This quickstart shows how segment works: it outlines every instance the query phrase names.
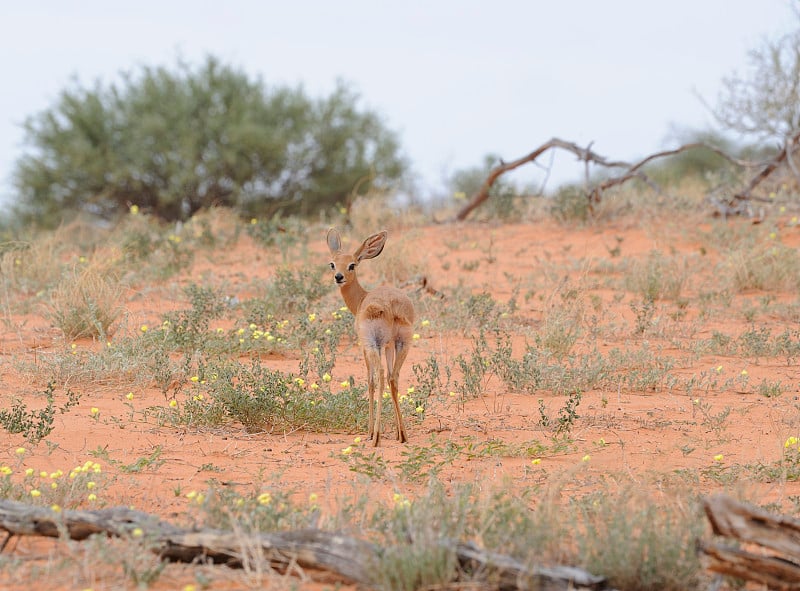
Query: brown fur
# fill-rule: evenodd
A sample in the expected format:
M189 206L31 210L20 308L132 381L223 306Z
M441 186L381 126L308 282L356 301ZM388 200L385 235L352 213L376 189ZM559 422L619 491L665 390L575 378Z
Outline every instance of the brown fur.
M382 394L384 390L384 375L380 354L385 353L391 395L396 417L398 441L406 443L407 437L399 405L398 389L399 373L406 358L412 341L415 312L412 302L404 292L391 286L382 286L368 292L359 283L356 272L357 267L361 260L378 256L382 251L388 235L385 230L367 238L352 255L341 251L341 240L337 231L331 227L327 236L327 243L332 256L331 267L345 303L355 317L355 326L367 365L369 400L369 418L368 431L375 447L379 444ZM373 405L377 407L373 416Z

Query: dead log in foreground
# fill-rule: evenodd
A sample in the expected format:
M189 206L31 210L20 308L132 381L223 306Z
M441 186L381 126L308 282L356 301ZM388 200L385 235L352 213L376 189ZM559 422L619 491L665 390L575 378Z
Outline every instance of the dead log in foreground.
M763 510L737 501L725 495L717 495L703 499L703 506L715 534L736 539L747 547L759 546L754 550L730 547L721 543L699 542L698 549L707 558L707 568L715 572L761 583L772 589L785 590L800 590L800 521L788 517L771 514ZM770 554L764 550L775 552Z
M92 535L129 536L138 528L154 545L153 551L166 560L180 562L213 562L241 568L243 557L255 549L261 551L274 568L284 571L294 565L306 570L327 573L326 581L330 581L332 573L339 581L372 587L376 583L373 574L381 549L371 543L343 535L314 529L287 532L248 534L210 529L190 530L179 528L152 515L122 507L98 510L65 510L57 513L46 507L35 507L14 501L0 500L0 527L9 535L0 546L2 552L11 536L67 537L74 540L83 540ZM572 567L530 568L512 558L485 551L470 543L456 544L456 552L461 572L468 579L477 574L483 575L499 589L510 591L523 588L534 588L550 591L581 589L602 591L607 588L605 578L593 575L581 569Z

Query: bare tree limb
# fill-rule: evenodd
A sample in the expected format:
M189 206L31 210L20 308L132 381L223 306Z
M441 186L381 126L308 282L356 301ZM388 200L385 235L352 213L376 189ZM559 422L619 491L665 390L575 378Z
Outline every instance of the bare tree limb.
M657 159L675 155L692 149L705 149L713 152L732 164L744 168L762 168L761 172L753 179L744 192L736 195L735 199L750 198L749 194L758 184L772 173L786 157L789 150L794 150L800 137L796 136L792 139L791 147L786 146L782 152L773 159L762 162L754 162L733 157L717 147L703 142L695 142L682 145L677 148L658 152L647 156L634 163L609 160L593 151L590 146L583 148L574 143L557 138L552 138L527 155L510 162L502 162L490 171L486 179L478 190L471 198L457 213L454 220L462 221L489 198L490 191L493 185L500 176L525 164L536 161L546 151L559 149L573 153L585 166L585 178L587 198L591 204L599 202L604 191L614 186L622 184L632 179L637 178L658 189L642 170L645 165ZM603 180L592 186L590 181L589 168L590 164L610 169L622 169L619 174Z
M800 130L795 135L790 138L784 145L780 152L771 160L763 164L763 168L748 184L743 191L739 192L734 195L734 199L741 200L745 200L752 199L752 192L756 187L773 173L780 165L784 161L791 157L800 142Z
M546 151L557 148L573 153L581 160L587 162L591 161L609 167L623 167L628 166L623 162L609 162L603 157L593 152L588 148L584 149L574 143L565 141L558 138L553 138L529 154L508 163L504 162L491 170L487 178L477 192L470 200L456 215L456 220L463 221L468 215L489 198L489 192L493 184L502 174L515 169L529 162L533 162Z

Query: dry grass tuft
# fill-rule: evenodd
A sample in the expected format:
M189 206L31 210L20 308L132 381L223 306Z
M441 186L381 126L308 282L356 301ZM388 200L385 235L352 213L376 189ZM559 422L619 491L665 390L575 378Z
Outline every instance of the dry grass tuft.
M94 265L83 268L72 268L54 289L47 307L46 315L53 324L60 329L68 340L83 338L108 338L112 333L112 326L123 311L122 298L124 291L123 286L112 274L106 273Z

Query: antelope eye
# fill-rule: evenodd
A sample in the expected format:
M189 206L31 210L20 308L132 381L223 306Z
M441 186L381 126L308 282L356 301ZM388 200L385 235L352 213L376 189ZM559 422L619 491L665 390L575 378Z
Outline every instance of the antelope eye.
M347 268L349 269L347 270L351 272L355 270L356 266L356 264L354 263L350 263Z
M329 264L331 269L334 270L335 270L335 263L331 262Z

